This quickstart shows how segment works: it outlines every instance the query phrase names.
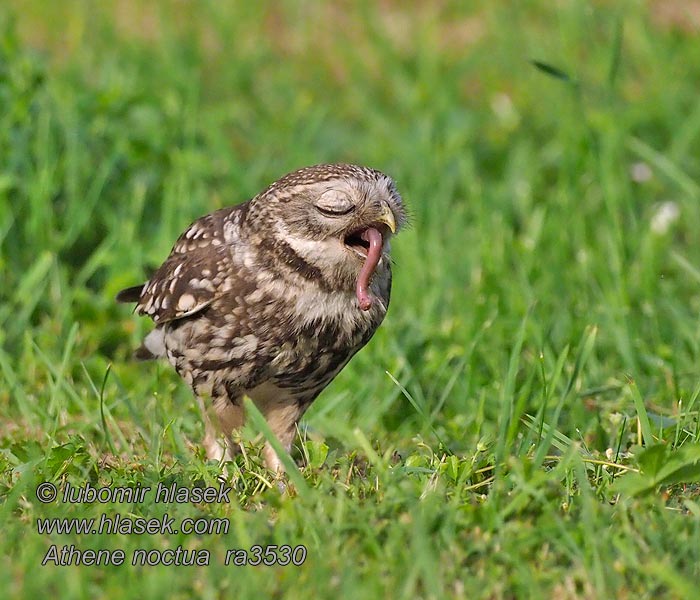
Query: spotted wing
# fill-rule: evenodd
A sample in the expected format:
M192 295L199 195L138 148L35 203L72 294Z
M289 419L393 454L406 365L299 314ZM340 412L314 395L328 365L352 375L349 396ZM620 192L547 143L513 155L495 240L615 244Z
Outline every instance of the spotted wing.
M231 247L225 244L223 226L231 214L231 209L223 209L197 220L180 236L167 259L144 286L140 294L136 308L137 313L150 316L156 324L160 324L192 315L202 310L227 289L227 285L231 272Z
M159 324L192 315L202 310L224 291L226 278L229 272L231 259L228 247L220 247L198 248L186 254L172 254L144 287L136 307L137 313L150 316L154 322Z

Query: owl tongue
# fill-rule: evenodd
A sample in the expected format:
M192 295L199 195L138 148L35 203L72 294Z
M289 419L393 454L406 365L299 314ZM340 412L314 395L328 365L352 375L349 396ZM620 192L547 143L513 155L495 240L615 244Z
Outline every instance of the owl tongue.
M367 253L367 257L358 277L356 287L356 293L360 308L364 311L370 310L372 299L369 290L371 278L380 260L383 240L380 231L371 227L363 231L360 236L362 240L368 242L369 246Z

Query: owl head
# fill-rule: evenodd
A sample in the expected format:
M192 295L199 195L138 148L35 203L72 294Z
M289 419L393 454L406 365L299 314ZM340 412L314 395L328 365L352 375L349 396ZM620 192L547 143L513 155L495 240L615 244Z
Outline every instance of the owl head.
M334 287L347 290L355 289L361 310L367 310L373 305L369 287L373 277L389 275L390 239L408 222L405 207L392 179L379 171L365 167L346 164L330 164L307 167L286 175L274 183L251 201L250 212L254 214L259 227L267 229L266 233L286 244L307 263L315 268L327 282L332 282Z

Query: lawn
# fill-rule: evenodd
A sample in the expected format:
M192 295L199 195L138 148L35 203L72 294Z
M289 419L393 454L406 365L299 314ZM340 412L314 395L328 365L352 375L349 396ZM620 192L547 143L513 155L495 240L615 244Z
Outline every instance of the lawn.
M692 0L585 2L179 2L7 0L0 8L0 438L0 587L3 597L112 598L692 598L700 580L700 168L700 3ZM144 281L190 221L215 209L242 202L288 171L323 162L352 162L380 168L394 178L412 214L412 224L392 245L395 267L391 309L379 332L315 402L302 423L287 476L278 482L259 457L266 427L254 415L241 435L246 452L223 472L203 455L201 420L190 392L167 364L135 362L130 356L152 325L113 300L118 290ZM110 520L101 533L42 531L54 518Z

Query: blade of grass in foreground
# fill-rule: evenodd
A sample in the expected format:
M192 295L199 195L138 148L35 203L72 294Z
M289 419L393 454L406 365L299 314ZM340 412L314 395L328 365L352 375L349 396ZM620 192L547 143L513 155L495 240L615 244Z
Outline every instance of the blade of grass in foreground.
M532 306L523 318L514 343L510 356L506 378L501 396L501 404L499 418L499 426L498 435L495 452L495 462L496 466L494 476L498 474L499 465L503 462L508 440L508 433L510 424L513 418L514 398L515 392L516 378L520 361L521 353L525 338L527 322L532 308Z
M259 430L273 449L282 463L290 480L294 485L299 495L303 495L308 494L309 489L305 480L295 463L287 451L283 447L269 426L266 420L252 401L247 396L244 400L244 404L246 415L250 420L255 428Z
M650 446L654 444L654 440L650 422L642 397L634 380L630 379L629 382L629 388L631 392L634 404L638 417L645 446Z
M554 413L549 423L550 427L543 440L541 441L533 462L536 467L540 467L544 461L555 434L559 419L560 414L566 401L570 396L576 382L593 350L597 333L597 326L592 326L587 329L577 355L573 371L569 379L565 390L556 406Z

